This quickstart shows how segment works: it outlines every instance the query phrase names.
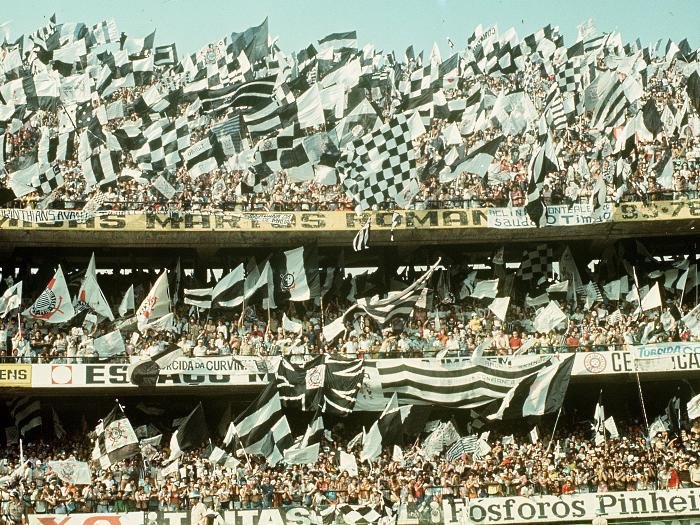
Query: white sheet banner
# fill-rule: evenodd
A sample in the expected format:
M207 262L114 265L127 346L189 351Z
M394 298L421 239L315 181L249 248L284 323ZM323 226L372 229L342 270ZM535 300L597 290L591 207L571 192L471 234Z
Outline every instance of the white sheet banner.
M601 223L612 221L614 206L609 203L594 213L591 207L587 204L575 204L571 206L547 206L547 226L577 226ZM535 224L529 218L524 208L489 208L487 214L487 223L489 228L510 229L535 228Z

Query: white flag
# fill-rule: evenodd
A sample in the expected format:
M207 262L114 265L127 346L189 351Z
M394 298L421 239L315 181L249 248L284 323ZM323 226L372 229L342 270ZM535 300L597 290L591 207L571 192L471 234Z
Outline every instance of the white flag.
M81 305L85 305L101 316L113 321L114 317L107 301L97 281L95 259L94 253L92 255L76 299L76 306L78 306L78 311L85 308Z
M687 404L688 419L691 421L695 419L700 418L700 393L690 400Z
M658 282L657 281L647 294L645 294L641 301L641 309L644 311L659 307L662 307L662 303L661 299L660 290Z
M63 272L60 265L53 277L49 282L46 288L36 300L33 305L23 312L23 315L51 323L61 323L70 320L75 314Z
M137 325L140 332L148 324L170 312L170 301L167 274L167 270L163 270L150 291L139 307L137 313Z
M126 351L124 342L120 330L115 330L107 334L94 340L93 344L95 351L100 358L107 358L116 355L123 355Z
M333 341L336 337L345 331L344 316L340 316L329 324L324 326L322 330L325 341L329 342Z
M555 301L549 301L551 302L536 315L534 322L534 326L536 331L544 333L548 333L561 323L566 320L567 317Z
M282 327L284 331L288 332L297 333L301 333L303 327L302 323L295 320L290 319L284 312L283 314L282 323Z
M404 456L402 450L398 445L394 445L393 449L392 460L392 461L397 462L403 464L404 460Z
M283 462L288 465L304 465L314 463L318 460L320 446L318 442L309 446L296 449L292 448L285 450L283 454Z
M347 471L350 476L354 477L358 475L358 468L355 456L352 454L340 450L339 453L340 457L339 466L339 471Z
M127 312L135 310L134 286L132 284L127 291L124 296L118 308L118 312L120 317L124 317Z
M692 335L697 336L700 332L700 303L687 314L680 319L685 325L691 333Z
M49 468L63 481L75 485L90 485L92 482L90 469L88 463L75 460L64 460L62 461L49 461L48 464Z
M4 317L12 310L19 307L21 305L22 291L22 281L20 281L9 287L0 298L0 317Z
M507 310L509 305L510 297L505 297L501 298L494 298L492 303L487 307L492 311L496 317L502 321L506 321L506 316Z
M605 430L607 431L611 438L615 439L619 438L619 434L614 418L611 416L605 420L604 423Z
M498 292L498 285L499 279L492 280L486 280L477 282L474 289L470 295L475 298L485 298L483 297L495 298Z
M535 426L530 432L530 438L532 443L535 444L539 441L539 435L537 426Z

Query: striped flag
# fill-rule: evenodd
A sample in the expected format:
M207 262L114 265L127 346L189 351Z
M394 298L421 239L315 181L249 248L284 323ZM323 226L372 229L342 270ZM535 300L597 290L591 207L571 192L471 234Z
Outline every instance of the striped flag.
M265 389L230 425L223 442L226 446L232 442L234 437L238 439L242 448L249 454L259 454L264 448L272 428L282 415L282 406L275 381L270 381Z
M445 456L448 461L455 462L462 458L463 454L474 454L478 449L479 437L475 434L470 436L461 437L446 451Z
M522 380L513 388L508 393L503 399L499 408L495 413L488 416L489 419L514 419L537 415L543 415L557 411L562 405L569 382L574 361L574 355L561 359L557 356L553 357L550 365Z
M41 404L39 400L28 397L23 397L19 398L14 398L6 402L11 416L18 431L21 436L25 436L29 431L42 425Z
M196 143L182 153L188 172L191 177L196 177L210 172L218 168L226 159L220 143L216 135L211 132L206 138Z
M353 248L355 252L358 252L369 248L369 238L370 232L371 222L369 219L362 228L357 233L353 240Z
M181 350L175 343L167 346L162 350L152 355L143 357L135 361L131 362L127 368L126 374L127 378L132 384L140 386L156 386L160 370L168 366L183 355Z
M130 422L118 404L104 419L99 422L95 429L96 438L94 448L92 452L92 459L98 462L101 468L105 469L118 462L139 453L138 439Z
M366 376L374 378L376 395L386 398L395 393L403 403L470 409L478 407L503 398L524 379L537 373L548 365L549 357L534 357L520 366L504 365L483 359L450 363L431 363L400 361L379 361L375 363L376 371L366 366Z
M373 319L380 325L385 325L394 318L398 316L406 316L410 315L428 282L442 259L438 259L436 263L432 266L421 276L413 283L403 290L391 292L383 300L376 296L369 298L358 299L357 306Z
M202 103L202 110L206 113L221 111L233 107L258 107L271 101L275 89L276 77L265 77L267 78L258 79L243 83L237 83L233 85L217 89L213 89L202 91L198 96Z
M529 175L529 179L527 199L525 210L529 218L534 222L537 227L545 226L547 220L545 207L541 199L541 191L545 181L545 177L550 173L556 172L559 168L559 162L550 136L548 134L546 141L536 152L532 158L528 169Z

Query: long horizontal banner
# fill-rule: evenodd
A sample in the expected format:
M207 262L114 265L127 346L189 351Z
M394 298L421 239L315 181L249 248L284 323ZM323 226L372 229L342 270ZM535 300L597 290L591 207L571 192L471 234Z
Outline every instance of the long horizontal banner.
M603 516L608 520L655 518L674 518L700 516L700 492L693 489L672 490L589 493L558 496L543 496L530 498L520 497L505 497L468 500L464 499L444 500L442 509L443 513L440 523L447 525L469 524L494 525L505 523L538 523L553 522L570 524L583 522L590 523L596 516Z
M626 351L577 352L572 372L572 376L604 376L637 373L674 372L700 372L700 343L664 343L632 347ZM265 384L267 374L276 370L280 357L238 357L225 357L180 358L160 372L158 387L252 386ZM68 388L133 387L127 378L127 363L74 363L66 364L54 363L50 364L30 364L2 365L0 369L0 387ZM381 368L395 367L403 364L414 368L429 369L432 365L437 370L464 367L470 364L470 357L437 359L431 358L381 359ZM494 367L510 370L531 366L548 359L546 355L524 355L519 356L484 358ZM369 360L365 381L372 383L381 382L376 373L377 368L373 361ZM371 384L364 390L373 391Z
M424 506L425 511L409 509L404 505L390 512L378 507L354 505L340 505L319 510L298 506L280 509L224 510L220 515L225 525L240 525L285 524L308 525L319 523L392 523L394 512L397 525L432 523L448 525L488 525L534 523L563 523L568 524L589 523L598 516L604 516L609 523L634 519L629 525L668 523L676 525L700 525L700 492L693 489L590 493L557 496L519 497L502 497L478 499L444 498L441 507ZM28 525L145 525L155 523L162 525L193 525L190 512L131 512L123 513L52 515L29 514Z
M0 230L39 229L109 231L298 231L320 230L339 231L356 231L370 219L373 231L380 230L446 229L459 228L494 228L501 229L534 227L522 208L470 208L462 209L381 211L358 214L348 211L284 212L235 212L231 211L150 213L116 211L102 211L91 213L69 210L34 210L0 209ZM652 220L682 220L700 217L700 199L696 200L623 203L617 206L608 204L594 213L587 204L568 206L551 206L547 208L548 226L579 226L607 222L630 222ZM394 212L398 214L396 223L393 222Z

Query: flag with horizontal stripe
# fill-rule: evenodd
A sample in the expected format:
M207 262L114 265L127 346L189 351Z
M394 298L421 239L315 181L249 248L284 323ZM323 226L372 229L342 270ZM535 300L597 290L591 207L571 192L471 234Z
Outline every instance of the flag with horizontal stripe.
M529 416L539 416L557 411L561 406L569 384L575 356L571 355L563 358L559 356L552 357L549 365L542 368L536 373L525 378L512 388L502 400L497 411L489 415L488 419L517 419Z
M7 406L15 426L21 436L27 435L31 430L42 426L41 402L37 399L28 397L19 397L6 401Z
M228 446L233 441L234 437L239 440L240 446L249 454L260 454L265 447L268 440L268 435L282 415L282 406L276 383L273 379L253 402L230 424L223 443Z
M379 324L383 326L397 316L406 316L410 315L428 282L437 267L442 259L438 259L436 263L431 267L413 283L404 289L399 291L389 292L386 298L381 299L377 296L369 298L362 298L357 301L357 306Z
M396 392L402 403L410 403L418 405L432 405L457 408L475 408L502 398L523 379L546 367L549 362L549 357L533 356L520 365L504 365L484 359L446 363L431 363L400 361L376 361L373 368L366 365L365 379L361 393L358 397L358 403L363 407L376 405L377 398L384 400Z

